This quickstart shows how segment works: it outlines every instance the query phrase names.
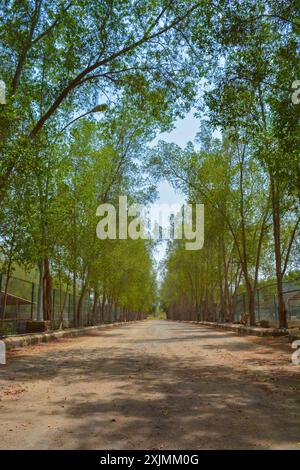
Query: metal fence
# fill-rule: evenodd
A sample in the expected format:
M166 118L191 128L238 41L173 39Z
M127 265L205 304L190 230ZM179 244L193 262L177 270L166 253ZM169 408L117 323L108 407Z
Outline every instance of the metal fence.
M259 321L263 320L274 321L278 322L278 308L276 288L276 284L270 284L257 289L255 297L255 306L256 320ZM300 321L300 279L283 283L284 299L286 308L288 315L288 319L290 323L294 321ZM236 299L234 311L234 316L235 320L240 320L242 315L248 312L248 301L246 292L237 296Z
M26 329L26 322L37 319L38 298L39 288L38 284L25 280L11 277L7 280L6 275L0 273L0 328L8 333L13 332L24 333ZM92 291L88 291L83 299L80 318L80 326L85 326L90 325L92 318L94 324L119 321L122 316L121 308L113 304L111 311L108 304L106 302L102 313L98 301L95 311L92 312L94 300L94 296ZM74 326L74 297L71 293L58 289L53 289L51 297L52 305L52 317L51 322L53 328L58 328L61 322L65 328ZM79 296L76 296L76 308L79 301Z

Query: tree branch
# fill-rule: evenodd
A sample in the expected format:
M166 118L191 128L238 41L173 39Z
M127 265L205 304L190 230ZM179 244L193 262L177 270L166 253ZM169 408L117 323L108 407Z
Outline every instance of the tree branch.
M156 32L150 35L147 33L140 39L134 42L105 58L96 62L88 67L87 67L74 78L61 92L54 101L48 110L38 121L29 134L30 138L34 139L46 122L54 113L70 92L76 88L88 74L89 74L100 67L105 65L135 49L152 39L161 35L170 30L179 23L185 19L202 4L198 2L182 15L176 18L170 23ZM151 30L155 27L151 24ZM160 16L159 14L157 18L159 20Z

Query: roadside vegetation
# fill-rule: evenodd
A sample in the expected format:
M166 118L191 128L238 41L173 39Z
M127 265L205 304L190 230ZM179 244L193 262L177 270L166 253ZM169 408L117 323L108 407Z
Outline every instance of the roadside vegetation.
M0 15L0 77L6 88L6 104L0 104L0 232L1 270L8 281L15 271L37 272L39 287L38 310L40 318L51 320L53 316L52 289L57 286L73 294L73 322L79 326L84 296L92 290L94 302L117 304L127 311L150 313L154 311L157 294L151 242L144 240L99 240L96 236L96 208L107 201L117 207L119 195L126 194L130 202L149 204L155 200L155 180L165 178L184 192L188 201L205 204L205 247L197 252L187 252L179 242L170 243L161 293L163 307L168 311L175 306L185 315L185 305L199 318L209 317L209 301L217 305L222 319L232 319L234 299L238 292L245 291L250 325L255 323L255 296L259 285L267 280L275 281L279 327L287 327L287 313L282 285L286 277L300 272L299 243L300 219L299 117L300 107L291 101L291 83L299 77L299 9L296 1L284 2L244 0L124 1L114 4L109 0L69 1L5 0ZM170 131L176 119L184 116L192 108L197 110L200 128L197 147L189 144L185 149L161 141L154 149L148 145L161 132ZM1 316L5 317L7 285L3 285Z

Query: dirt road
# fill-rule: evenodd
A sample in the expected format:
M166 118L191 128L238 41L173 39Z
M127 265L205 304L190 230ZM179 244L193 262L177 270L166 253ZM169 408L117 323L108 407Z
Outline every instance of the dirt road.
M286 339L265 339L250 337L239 337L234 334L190 324L161 321L146 321L103 330L81 338L66 339L58 342L24 348L9 354L7 366L0 366L0 449L285 449L300 449L300 366L293 366L290 361L291 348Z

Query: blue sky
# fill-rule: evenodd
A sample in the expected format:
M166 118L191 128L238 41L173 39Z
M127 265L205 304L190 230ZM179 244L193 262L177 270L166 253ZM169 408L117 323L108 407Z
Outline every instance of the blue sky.
M199 129L199 120L194 116L195 110L191 110L184 119L178 119L175 123L175 128L169 133L161 133L152 141L152 145L155 145L159 140L163 140L167 142L172 142L184 148L188 142L191 141L193 142ZM159 202L164 203L182 203L184 200L183 194L178 191L175 191L171 185L165 180L158 184Z
M199 129L199 120L194 116L195 110L191 110L184 119L178 119L175 123L175 128L169 133L161 133L155 138L151 144L155 145L159 140L163 140L167 142L172 142L184 148L189 141L194 142L197 133ZM184 203L184 195L179 190L175 190L168 181L164 180L158 184L158 199L156 202L164 204L173 204L177 203L182 204ZM154 254L156 262L161 261L165 254L166 246L166 242L161 242L158 246Z

